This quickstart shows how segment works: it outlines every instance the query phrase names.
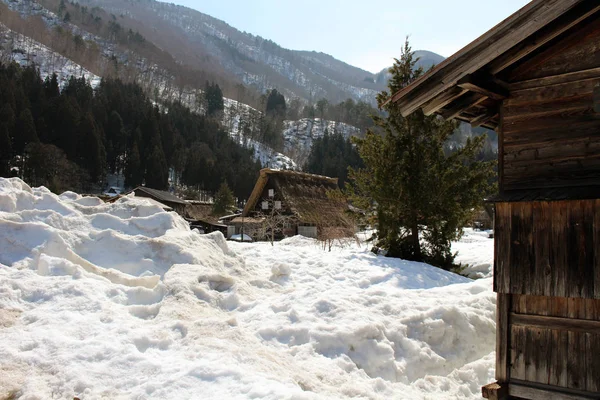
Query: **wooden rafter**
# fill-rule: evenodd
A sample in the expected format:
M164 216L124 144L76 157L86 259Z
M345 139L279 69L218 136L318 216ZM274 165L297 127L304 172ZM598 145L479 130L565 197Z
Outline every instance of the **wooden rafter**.
M461 79L457 82L457 86L463 89L469 90L473 92L481 94L491 99L498 100L502 100L508 97L510 93L506 89L495 84L491 79L485 80L481 78L477 78L472 75L468 75Z
M482 102L489 97L482 95L478 93L468 93L462 97L452 104L450 108L441 113L442 117L446 119L451 119L455 118L461 114L468 109Z
M471 120L470 123L472 127L478 127L483 125L487 123L498 116L500 114L499 113L497 108L493 108L488 110L483 114Z
M422 108L425 115L431 115L443 108L463 95L468 91L468 90L456 87L454 87L449 90L441 94L432 100Z

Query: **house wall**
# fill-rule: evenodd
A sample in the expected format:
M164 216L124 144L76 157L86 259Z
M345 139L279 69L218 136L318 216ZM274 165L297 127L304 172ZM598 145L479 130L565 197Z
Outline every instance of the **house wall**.
M600 200L572 200L568 201L503 202L496 204L495 239L494 290L498 292L497 317L496 379L507 382L511 396L527 398L543 398L543 391L554 392L559 388L577 396L600 392L600 289Z
M501 188L505 190L596 185L600 184L600 114L594 110L594 90L600 83L600 20L596 20L573 32L523 64L517 67L505 79L513 86L509 98L504 101L500 111L501 123L499 130L501 155Z

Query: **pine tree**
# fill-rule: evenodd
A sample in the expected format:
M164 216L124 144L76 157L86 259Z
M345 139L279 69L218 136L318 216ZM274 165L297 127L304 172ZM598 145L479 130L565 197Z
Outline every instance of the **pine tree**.
M206 106L206 112L208 116L214 116L223 111L224 109L224 103L222 91L218 84L210 84L207 81L206 83L204 94L204 98Z
M166 190L168 187L168 168L164 154L161 148L157 144L153 149L147 161L146 167L145 180L146 186L161 190Z
M39 141L38 138L34 121L30 109L24 109L20 114L17 123L17 127L14 133L14 137L13 141L14 149L18 154L22 154L27 144Z
M493 173L494 164L490 162L479 162L475 160L483 144L484 136L467 141L466 145L446 157L443 145L456 128L456 124L434 116L426 116L419 110L404 118L392 102L386 103L395 92L411 83L423 73L422 69L415 69L416 61L407 40L400 59L396 59L390 71L392 76L388 84L389 92L385 91L378 95L378 105L388 113L388 117L374 117L375 124L383 130L384 134L380 135L369 130L365 138L355 140L360 154L365 164L365 168L352 170L350 175L353 180L350 190L351 197L359 207L375 209L378 228L377 237L379 246L386 249L388 256L427 262L446 269L453 268L454 257L450 247L451 241L459 237L474 208L481 204L485 196L490 190L489 179Z
M138 186L142 183L143 177L143 172L141 166L141 161L139 152L137 142L134 142L130 151L127 156L125 170L125 183L126 187L132 188Z
M3 123L0 127L0 176L8 177L10 172L10 161L12 157L12 146L7 127Z
M235 202L234 195L225 181L220 186L218 191L215 197L213 206L212 211L214 215L222 215L232 211L235 206Z

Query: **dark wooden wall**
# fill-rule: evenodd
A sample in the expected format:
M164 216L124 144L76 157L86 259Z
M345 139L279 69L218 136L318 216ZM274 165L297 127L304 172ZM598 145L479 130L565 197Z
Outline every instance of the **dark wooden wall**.
M510 299L506 344L507 350L499 353L508 358L504 363L500 363L500 368L506 368L505 375L511 381L538 384L548 388L554 386L590 393L600 392L600 300L517 295L509 295Z
M594 110L594 88L600 85L600 19L583 26L524 63L515 67L507 78L511 85L510 97L504 101L501 110L501 136L503 190L600 185L600 114Z
M569 200L571 201L498 203L496 206L494 290L499 293L541 295L545 296L600 299L600 200Z

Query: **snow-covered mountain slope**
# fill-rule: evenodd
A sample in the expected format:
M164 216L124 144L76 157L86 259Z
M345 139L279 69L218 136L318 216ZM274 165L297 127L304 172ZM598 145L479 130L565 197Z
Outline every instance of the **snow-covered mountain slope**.
M85 4L101 7L117 16L121 15L138 22L136 29L162 49L168 49L176 59L187 65L203 63L208 59L215 60L222 69L235 76L245 84L256 88L261 92L275 87L289 98L296 97L306 100L325 98L335 103L351 98L373 103L376 95L384 87L374 81L375 75L367 71L351 66L323 53L289 50L282 48L272 41L237 30L224 22L192 9L172 4L154 1L129 3L118 0L87 0Z
M157 399L173 398L234 399L400 399L480 398L480 387L494 379L495 301L491 279L473 281L424 264L377 256L352 241L327 252L313 240L295 236L272 246L267 243L241 244L226 242L220 233L205 235L190 230L183 219L141 199L125 197L112 204L68 192L58 197L44 188L31 188L18 179L0 179L0 360L0 396L8 398ZM461 249L464 262L482 247L471 251L467 245ZM489 240L485 253L491 259L494 240Z
M100 82L101 78L69 59L62 56L46 46L30 38L15 32L0 24L0 53L5 60L15 61L22 66L34 64L39 68L42 80L56 72L61 87L65 85L69 78L73 76L78 78L83 77L89 82L92 87L96 87Z
M325 120L318 118L313 119L307 118L296 121L285 121L283 134L285 142L285 153L292 157L298 165L304 165L310 152L314 139L322 138L326 130L330 134L338 133L347 138L360 135L361 131L356 127L340 122Z

